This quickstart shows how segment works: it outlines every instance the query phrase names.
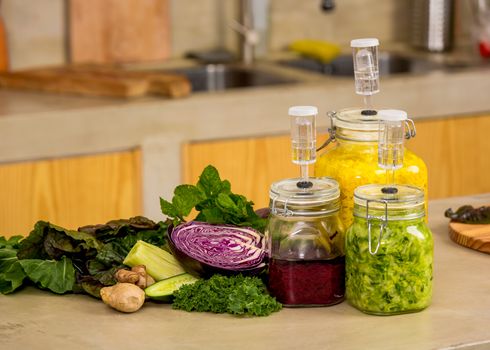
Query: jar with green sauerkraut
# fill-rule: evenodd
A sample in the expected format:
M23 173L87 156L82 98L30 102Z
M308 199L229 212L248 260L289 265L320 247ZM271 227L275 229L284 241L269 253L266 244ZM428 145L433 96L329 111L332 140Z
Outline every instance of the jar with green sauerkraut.
M351 305L366 313L381 315L389 315L420 311L430 305L432 292L433 250L432 235L424 219L425 211L423 191L416 187L404 185L368 185L357 188L354 195L354 222L347 231L345 248L346 260L346 296Z
M341 203L340 216L344 226L349 227L353 220L353 197L355 188L368 184L382 184L387 182L387 172L378 166L378 145L379 119L375 110L345 109L337 112L329 112L332 125L330 132L331 137L335 142L334 147L329 147L317 160L315 167L315 176L319 177L326 176L333 178L339 182L341 193ZM409 184L422 188L425 193L425 198L427 202L427 169L423 160L405 147L403 163L403 167L396 171L394 182L400 184Z

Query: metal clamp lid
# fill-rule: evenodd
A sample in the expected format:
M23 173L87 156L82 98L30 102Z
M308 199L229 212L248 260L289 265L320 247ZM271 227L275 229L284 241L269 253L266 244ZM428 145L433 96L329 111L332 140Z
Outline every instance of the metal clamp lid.
M281 215L287 217L291 216L293 215L293 211L288 208L288 203L289 199L286 199L284 202L283 208L281 209L278 208L276 204L276 202L279 197L280 196L275 196L274 198L270 198L272 199L271 208L271 213L275 215Z
M388 219L388 202L385 200L368 199L366 202L366 215L365 217L367 221L368 231L368 247L370 255L376 255L378 251L381 244L382 237L387 225ZM381 220L380 231L379 230L378 240L374 252L372 249L371 229L372 225L372 219ZM376 202L382 204L384 207L384 217L375 216L369 215L369 202Z
M316 149L317 152L328 146L331 142L335 142L336 138L336 128L333 120L336 116L336 112L334 111L331 111L327 112L327 117L329 117L330 121L330 128L328 128L329 137L320 147Z
M416 128L413 120L411 119L406 119L405 121L405 125L407 129L405 136L405 139L409 139L415 137L416 135Z

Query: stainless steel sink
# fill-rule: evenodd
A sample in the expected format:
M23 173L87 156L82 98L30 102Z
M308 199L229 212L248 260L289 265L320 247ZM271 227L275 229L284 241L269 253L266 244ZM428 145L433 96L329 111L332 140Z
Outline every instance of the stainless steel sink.
M171 71L187 76L191 83L194 92L205 91L220 91L229 89L266 86L291 83L296 82L294 80L255 68L250 68L230 66L219 64L210 64L210 65L186 68L176 69Z
M384 52L379 54L379 69L380 75L385 75L409 73L422 73L438 69L462 68L460 65L450 65L433 62L419 58L412 58ZM351 55L341 55L330 63L325 64L313 59L303 58L281 61L280 64L300 69L312 71L327 75L340 76L353 76L353 60Z

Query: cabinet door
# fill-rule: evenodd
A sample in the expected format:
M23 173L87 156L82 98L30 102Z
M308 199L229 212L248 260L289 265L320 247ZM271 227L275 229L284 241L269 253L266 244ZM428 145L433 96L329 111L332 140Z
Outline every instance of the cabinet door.
M488 134L490 130L490 115L488 116L460 117L422 120L417 121L417 136L406 145L426 162L429 170L429 198L432 199L480 193L490 192L490 182L486 174L490 174L490 143ZM280 179L299 176L299 168L291 163L290 142L289 135L189 143L183 147L183 182L188 183L195 183L203 168L210 163L218 168L222 177L231 181L233 191L244 195L255 202L257 208L268 206L268 191L271 183ZM326 135L321 136L319 144L324 141Z
M103 223L112 219L130 217L141 213L141 179L140 150L130 150L132 151L48 160L0 165L0 235L8 236L20 234L24 235L28 234L37 220L45 220L67 228L77 228L81 225Z
M219 171L221 178L230 180L233 192L245 195L249 200L253 200L256 208L268 207L268 191L271 183L280 179L299 176L299 168L291 163L291 157L289 136L280 136L213 141L192 143L184 145L183 154L183 183L195 183L203 169L209 164L214 165Z
M483 115L479 116L457 117L417 121L417 136L412 140L408 141L407 146L422 158L427 163L429 178L429 198L432 199L490 192L490 183L488 174L490 174L490 115Z

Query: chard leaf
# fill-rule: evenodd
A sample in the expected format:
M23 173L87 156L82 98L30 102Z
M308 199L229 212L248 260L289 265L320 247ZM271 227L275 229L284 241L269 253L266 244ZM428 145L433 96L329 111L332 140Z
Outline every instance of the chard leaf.
M9 268L0 272L0 293L4 294L8 294L14 291L22 285L25 278L26 278L26 274L24 273L23 269L18 260L17 260L9 266Z
M13 264L18 260L17 256L17 252L15 249L7 248L2 248L4 249L0 249L0 273L7 271L11 266Z
M86 250L93 249L100 249L102 246L101 242L100 242L96 239L94 234L87 233L85 232L81 232L73 230L69 230L61 229L61 231L74 240L78 242L78 247L82 248ZM53 225L51 224L51 226L55 226Z
M45 252L43 243L47 232L46 229L49 225L49 223L42 221L38 221L35 225L29 236L20 242L19 250L17 255L19 259L25 259L29 258L36 259L45 259L49 258L48 254Z
M43 221L38 221L28 237L20 242L18 254L18 259L53 259L57 260L64 255L70 256L74 254L84 254L91 250L96 250L101 247L101 243L95 238L94 234L65 229L56 225Z
M9 248L18 249L20 241L25 237L18 235L17 236L13 236L8 239L7 239L4 237L0 237L0 249L5 248Z
M50 290L55 293L62 294L73 290L75 279L75 271L72 263L70 259L64 256L60 261L52 260L30 259L18 260L28 278L42 287Z
M121 265L125 257L129 251L122 247L119 242L110 242L112 243L105 244L103 248L99 250L97 255L96 260L106 266L111 266L114 264ZM92 274L92 272L89 273Z

